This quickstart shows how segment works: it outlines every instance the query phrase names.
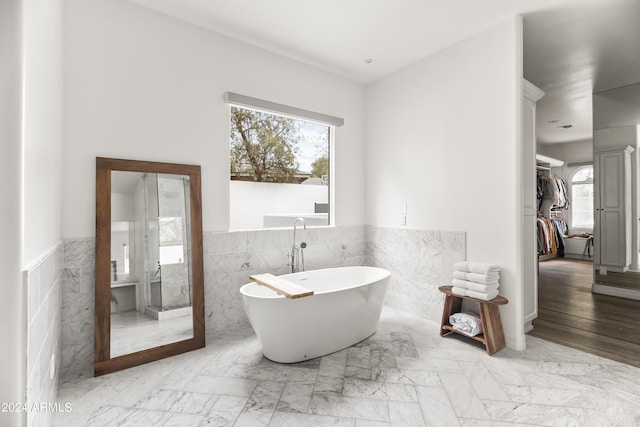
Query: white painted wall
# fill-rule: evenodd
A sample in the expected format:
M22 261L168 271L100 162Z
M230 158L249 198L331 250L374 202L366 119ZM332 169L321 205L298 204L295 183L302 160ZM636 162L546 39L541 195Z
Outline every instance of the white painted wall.
M21 62L22 16L22 0L5 0L0 3L0 83L0 141L2 141L2 155L0 155L0 198L2 205L0 212L0 235L2 239L0 246L0 270L3 274L2 285L2 296L0 300L0 339L4 349L0 353L0 402L22 402L24 398L26 349L24 325L25 321L21 268L22 264L22 197L21 193L22 159L22 134L21 129L22 113L22 66ZM0 413L0 425L22 425L25 415L19 411L14 413Z
M24 177L24 206L25 226L24 263L28 264L49 251L61 241L62 189L61 178L62 168L62 0L30 0L25 2L24 53L25 68Z
M345 118L345 125L336 129L335 155L336 205L336 225L360 224L364 223L364 143L364 89L361 85L140 7L123 0L66 0L65 5L65 104L63 196L64 204L63 237L89 237L94 235L95 157L99 156L198 164L202 165L203 225L205 231L226 231L229 226L229 108L223 101L223 92L229 91Z
M520 18L514 18L431 56L371 85L367 90L367 224L381 226L398 226L403 205L407 203L407 227L437 230L463 231L467 233L467 260L497 263L502 268L501 293L511 301L500 309L509 346L524 347L521 269L522 253L519 192L521 176L518 146L521 138L522 66L522 27Z

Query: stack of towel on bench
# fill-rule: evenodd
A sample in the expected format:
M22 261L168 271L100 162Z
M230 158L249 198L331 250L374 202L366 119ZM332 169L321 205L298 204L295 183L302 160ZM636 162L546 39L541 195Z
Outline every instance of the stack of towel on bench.
M500 268L496 265L485 263L465 261L467 262L459 262L454 265L455 270L453 274L452 286L452 292L457 295L466 296L486 301L488 301L498 296L498 292L500 273Z

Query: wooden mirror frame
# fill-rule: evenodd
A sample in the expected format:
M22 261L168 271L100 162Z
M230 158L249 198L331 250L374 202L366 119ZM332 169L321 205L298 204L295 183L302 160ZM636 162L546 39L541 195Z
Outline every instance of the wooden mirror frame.
M204 300L204 282L202 233L201 166L104 158L96 157L96 223L95 276L94 375L98 376L205 347ZM190 176L190 205L192 282L193 338L163 345L111 358L110 353L111 331L111 171L175 174Z

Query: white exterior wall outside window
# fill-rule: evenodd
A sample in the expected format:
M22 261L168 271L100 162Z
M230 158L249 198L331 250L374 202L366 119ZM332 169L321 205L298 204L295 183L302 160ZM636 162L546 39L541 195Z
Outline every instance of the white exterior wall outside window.
M593 181L593 166L585 166L577 170L573 175L571 179L571 205L572 227L577 228L593 229L593 210L594 206Z

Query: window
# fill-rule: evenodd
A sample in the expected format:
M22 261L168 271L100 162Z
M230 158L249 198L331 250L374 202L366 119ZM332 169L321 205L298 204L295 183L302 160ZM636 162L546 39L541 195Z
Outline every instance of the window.
M330 211L331 158L330 150L334 126L262 110L258 108L248 108L231 104L230 112L230 229L249 229L291 227L297 217L302 217L308 226L319 225L329 225Z
M572 202L571 206L572 214L572 227L577 228L593 228L593 203L594 199L593 190L593 166L585 166L577 170L573 175L571 182L571 192Z

